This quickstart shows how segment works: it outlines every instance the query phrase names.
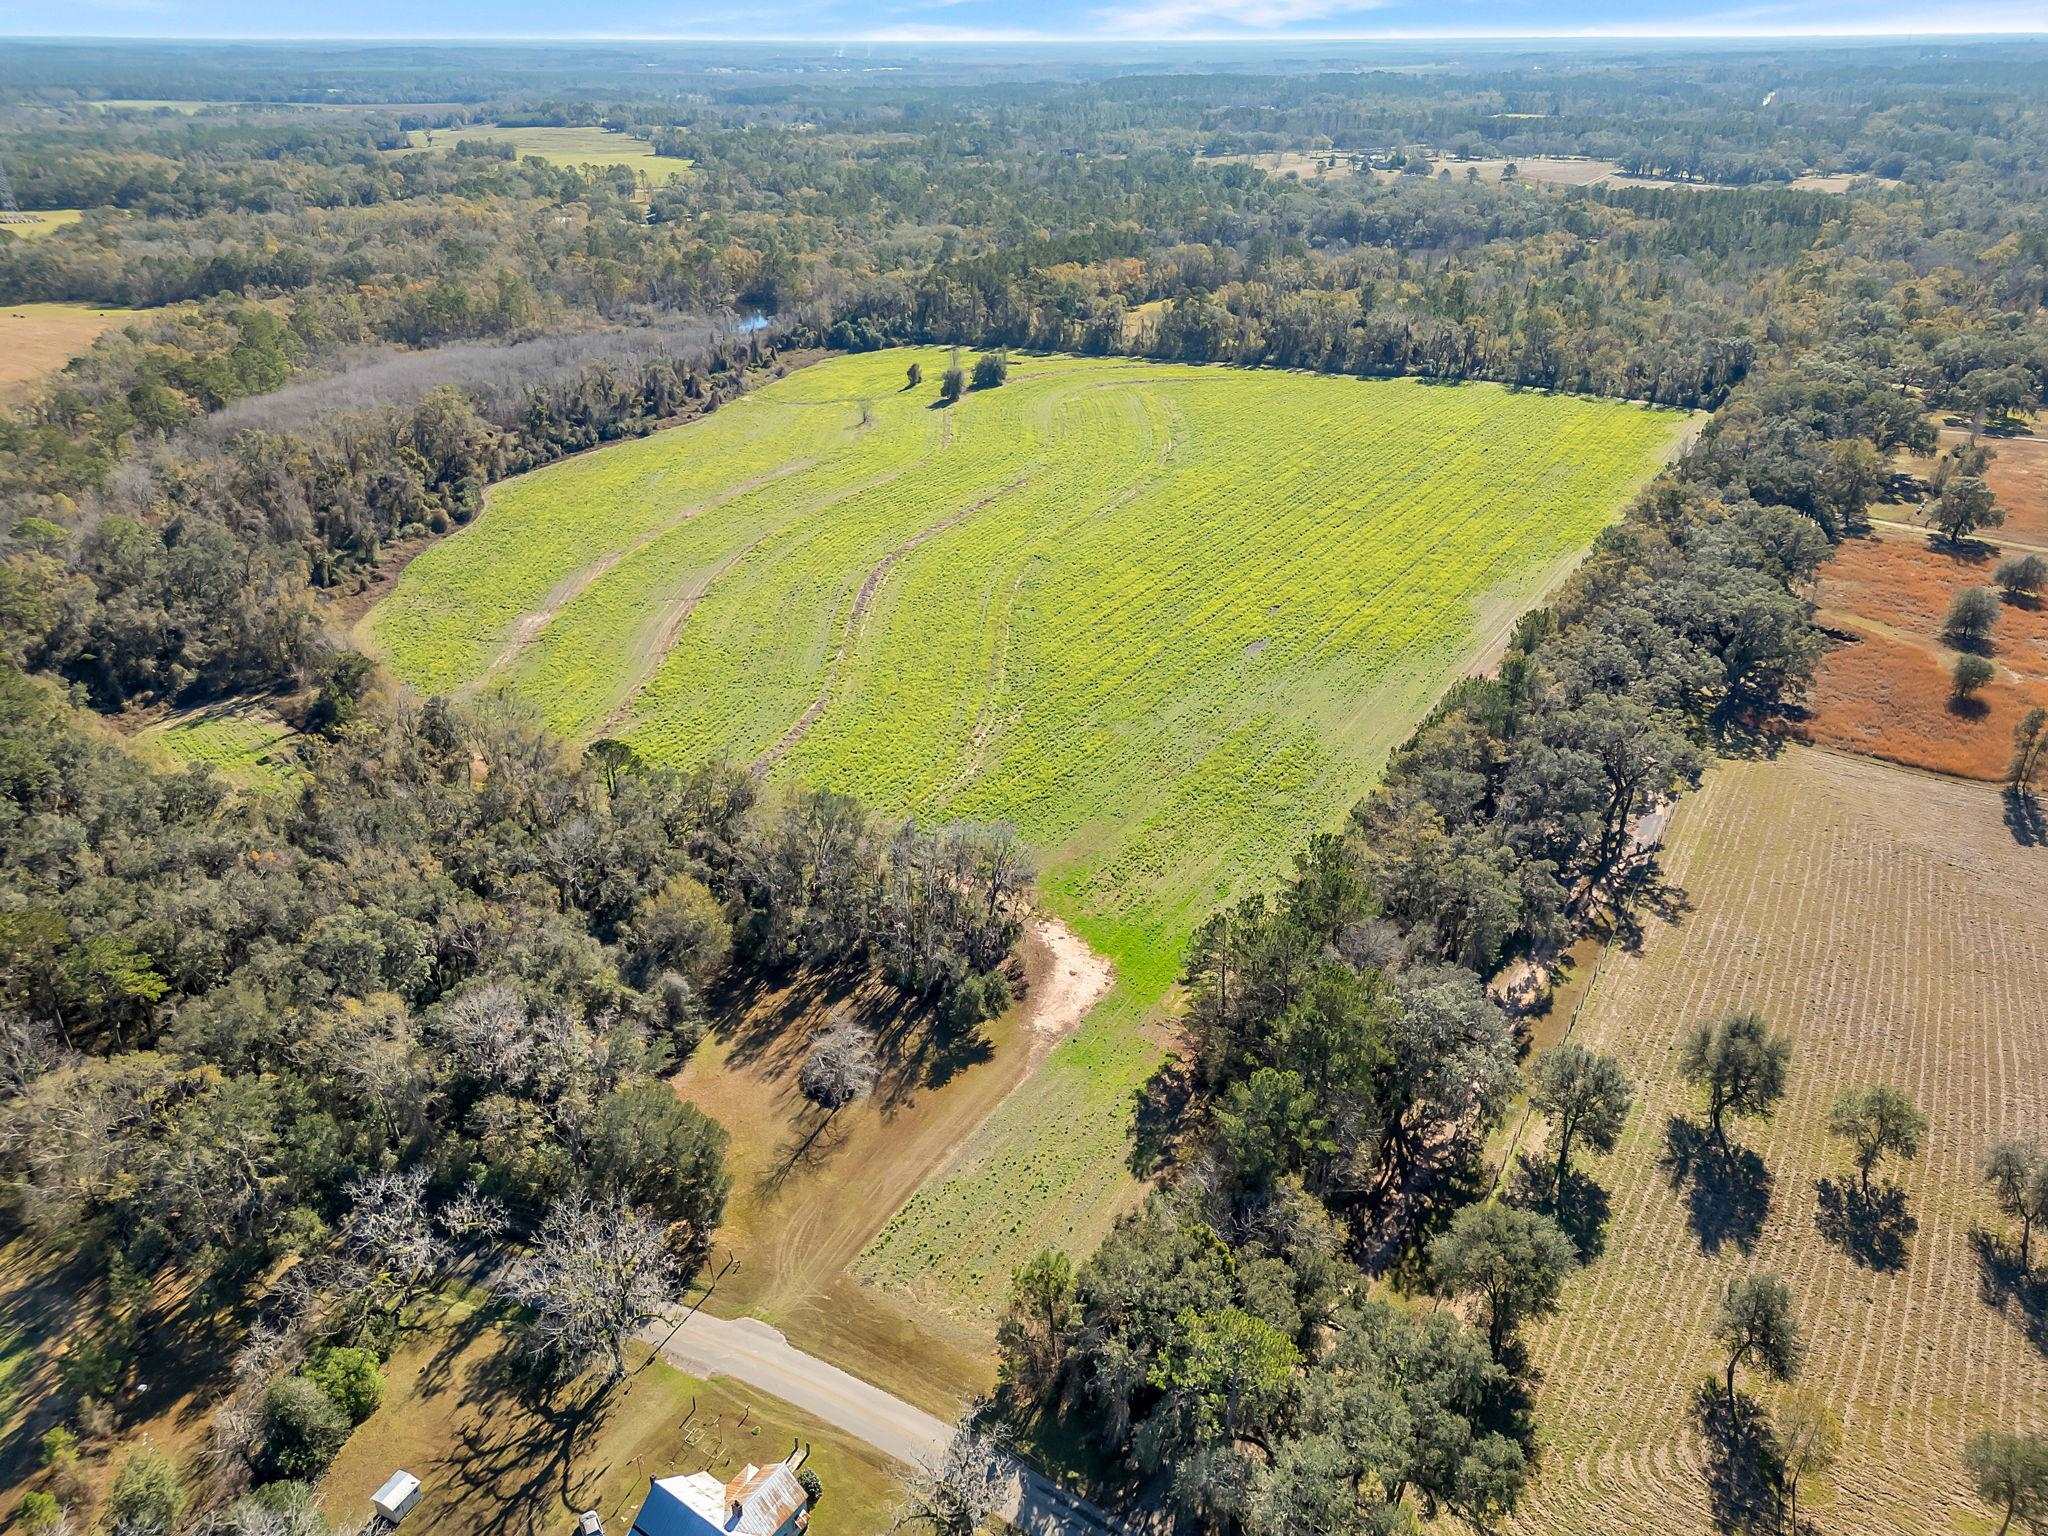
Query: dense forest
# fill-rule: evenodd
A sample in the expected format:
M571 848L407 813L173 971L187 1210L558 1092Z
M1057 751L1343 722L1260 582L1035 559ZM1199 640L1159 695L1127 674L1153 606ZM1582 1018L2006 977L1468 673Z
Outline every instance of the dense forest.
M106 1298L65 1382L67 1423L107 1435L161 1280L199 1280L261 1320L221 1428L226 1491L318 1475L353 1371L459 1252L644 1252L605 1316L644 1320L702 1260L729 1191L722 1130L664 1088L721 994L799 968L871 968L948 1030L971 1030L1008 1004L1030 877L1004 830L896 824L827 793L768 795L739 768L655 769L609 741L580 754L489 707L397 697L343 638L335 606L477 512L494 480L715 409L813 352L922 341L1567 389L1712 412L1550 605L1523 618L1498 669L1446 697L1342 829L1303 849L1294 877L1214 915L1186 958L1184 1044L1151 1199L1080 1265L1052 1252L1022 1272L1002 1340L1006 1407L1073 1414L1108 1465L1153 1482L1189 1530L1393 1532L1439 1512L1487 1530L1511 1512L1535 1457L1535 1389L1516 1339L1584 1255L1584 1183L1569 1161L1486 1204L1479 1149L1515 1094L1521 1041L1494 980L1599 924L1626 929L1663 891L1638 819L1696 783L1709 756L1769 739L1820 654L1809 588L1832 543L1859 527L1899 448L1932 449L1931 411L1991 430L2048 398L2048 52L2030 43L1963 55L1920 47L1583 61L1457 54L1441 71L924 60L889 77L780 55L661 57L628 88L583 50L257 50L227 66L204 50L22 45L0 60L0 158L25 209L85 209L78 223L26 240L0 225L0 301L127 305L143 311L0 416L0 1158L10 1222L84 1255ZM119 733L152 710L259 694L306 732L297 787L272 799L140 763ZM465 124L605 126L694 163L675 181L553 164L461 136ZM619 1366L620 1326L551 1308L547 1276L511 1274L546 1362ZM1688 185L1561 188L1456 175L1460 159L1587 155ZM1302 180L1208 157L1276 149L1432 156L1444 174ZM252 104L186 113L105 103L190 97ZM1465 1296L1463 1311L1405 1309L1388 1292ZM1841 194L1785 186L1812 171L1865 178ZM1586 1065L1609 1113L1628 1093ZM389 153L432 126L436 150Z

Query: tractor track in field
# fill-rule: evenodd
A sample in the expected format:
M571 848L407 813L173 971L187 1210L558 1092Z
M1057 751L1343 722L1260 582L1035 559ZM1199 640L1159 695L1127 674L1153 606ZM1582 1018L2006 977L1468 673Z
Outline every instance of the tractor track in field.
M509 639L480 675L464 691L478 693L523 655L565 608L617 566L633 558L684 523L785 478L815 469L818 459L810 458L788 464L730 487L724 492L686 507L631 544L603 556L558 582L538 607L518 620Z
M1029 474L1017 478L911 536L884 555L868 573L856 595L840 641L827 664L824 683L818 695L782 736L750 766L756 777L766 774L802 741L829 705L833 694L833 686L843 662L859 636L864 617L882 583L899 561L933 538L953 529L995 502L1029 482Z

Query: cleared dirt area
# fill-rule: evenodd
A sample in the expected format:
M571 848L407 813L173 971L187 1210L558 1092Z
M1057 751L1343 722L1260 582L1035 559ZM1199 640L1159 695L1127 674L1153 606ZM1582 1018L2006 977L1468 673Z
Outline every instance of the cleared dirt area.
M1800 1512L1821 1532L1990 1531L1961 1471L1959 1448L1973 1430L2048 1423L2048 1339L2038 1287L2024 1306L2012 1287L2004 1229L1978 1179L1979 1160L1995 1138L2041 1133L2048 1110L2047 847L2022 845L2007 827L1998 790L1795 746L1776 760L1724 762L1675 814L1667 873L1688 899L1676 922L1653 925L1639 952L1610 951L1575 1030L1576 1040L1619 1058L1637 1089L1637 1103L1616 1153L1589 1169L1612 1198L1604 1252L1568 1286L1564 1312L1532 1338L1546 1445L1542 1471L1515 1530L1552 1533L1689 1533L1736 1527L1720 1463L1694 1420L1695 1391L1722 1363L1710 1334L1721 1289L1741 1272L1776 1271L1791 1283L1808 1352L1803 1378L1842 1414L1845 1448L1832 1479L1801 1484ZM1789 1094L1770 1124L1737 1123L1733 1165L1698 1155L1698 1106L1677 1076L1678 1037L1692 1022L1751 1007L1795 1040ZM1839 1089L1869 1083L1904 1088L1930 1120L1921 1157L1887 1167L1901 1194L1873 1215L1846 1197L1854 1172L1823 1122Z
M1835 641L1817 670L1802 734L1817 744L1969 778L1999 781L2009 763L2014 725L2029 707L2048 704L2048 607L2002 604L1989 658L1996 670L1993 680L1971 701L1959 703L1952 698L1952 672L1958 653L1938 638L1953 595L1968 587L1990 585L1997 558L1980 549L1959 554L1903 537L1844 541L1822 572L1818 592L1819 620Z
M20 396L36 381L63 368L69 361L85 352L99 336L133 318L134 311L52 303L29 303L0 307L0 405Z
M851 1278L847 1267L924 1179L942 1168L989 1114L1084 1017L1109 986L1109 967L1061 923L1036 920L1023 946L1028 991L1020 1003L972 1037L950 1041L930 1019L902 1011L889 990L872 981L851 987L811 978L760 998L706 1039L677 1081L678 1091L728 1127L734 1186L710 1275L733 1256L739 1261L714 1286L706 1306L717 1315L759 1317L787 1333L791 1342L938 1414L955 1414L967 1398L994 1385L985 1333L957 1327ZM796 1080L811 1040L827 1020L857 1017L875 1029L885 1070L873 1097L829 1115L803 1098Z

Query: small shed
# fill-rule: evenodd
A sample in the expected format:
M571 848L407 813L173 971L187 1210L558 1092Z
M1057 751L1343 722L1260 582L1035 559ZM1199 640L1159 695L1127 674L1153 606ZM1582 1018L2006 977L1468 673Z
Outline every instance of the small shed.
M400 1524L421 1498L422 1486L419 1479L407 1471L399 1470L394 1472L372 1496L371 1501L377 1515L392 1525Z

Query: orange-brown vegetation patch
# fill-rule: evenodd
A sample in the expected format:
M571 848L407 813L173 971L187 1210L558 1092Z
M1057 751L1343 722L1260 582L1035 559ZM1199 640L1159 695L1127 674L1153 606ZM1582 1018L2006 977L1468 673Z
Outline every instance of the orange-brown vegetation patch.
M2006 514L2006 522L1997 532L2006 537L2048 542L2048 438L2028 437L1997 441L1992 447L1992 456L1985 480Z
M1956 555L1915 542L1871 539L1844 542L1821 573L1818 595L1820 622L1836 639L1817 671L1803 734L1817 744L1969 778L2000 779L2009 762L2014 724L2030 706L2048 706L2048 609L2004 604L1993 637L1994 679L1967 705L1953 701L1951 677L1958 653L1939 640L1942 621L1957 591L1990 584L1995 558L1983 555Z

